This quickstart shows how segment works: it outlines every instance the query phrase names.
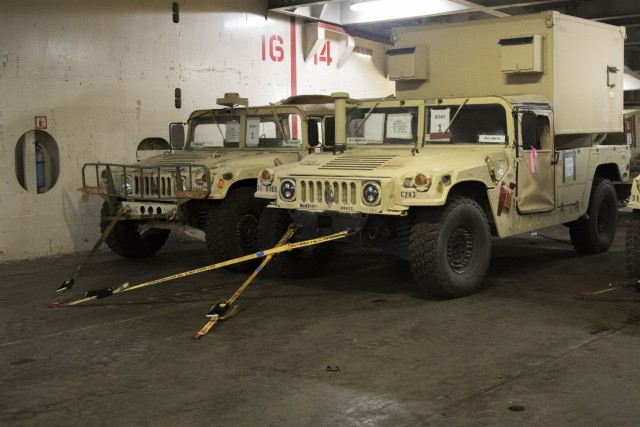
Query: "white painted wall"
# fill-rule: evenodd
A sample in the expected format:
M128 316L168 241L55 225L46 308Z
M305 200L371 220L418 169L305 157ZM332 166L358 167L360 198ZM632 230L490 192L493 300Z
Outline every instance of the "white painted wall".
M171 1L131 0L32 0L26 1L0 0L0 201L0 262L89 250L98 236L100 198L81 198L81 166L87 162L104 161L128 163L135 162L135 147L145 137L168 137L168 122L186 119L192 109L211 107L224 92L238 92L255 105L286 98L295 89L299 94L347 91L355 97L387 96L395 87L383 76L384 47L360 41L374 50L375 65L371 58L354 54L338 69L337 62L346 45L346 37L334 34L330 38L333 61L328 67L324 62L303 62L302 22L293 25L296 42L297 88L292 87L291 60L292 25L289 17L273 14L265 18L267 0L180 0L180 23L172 23ZM17 141L25 132L35 129L35 116L48 116L47 130L57 142L60 155L60 175L54 188L43 194L28 193L16 180L14 156ZM183 98L182 110L174 108L174 90L181 87ZM269 40L275 35L274 60L270 59ZM265 61L262 54L263 35L266 42Z

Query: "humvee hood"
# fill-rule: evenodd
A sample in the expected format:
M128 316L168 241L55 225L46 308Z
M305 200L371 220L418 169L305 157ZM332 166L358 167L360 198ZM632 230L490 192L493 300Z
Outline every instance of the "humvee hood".
M477 153L469 154L473 149L458 147L422 147L417 154L412 154L408 149L404 152L385 150L374 151L370 150L361 150L335 155L328 153L309 155L297 165L287 170L288 175L341 176L391 177L409 171L424 172L442 170L464 170L480 166L486 167L482 159ZM503 147L496 148L496 152L504 152Z
M236 150L232 151L218 150L220 151L179 151L172 153L167 152L161 155L152 157L140 162L139 165L150 166L174 166L205 165L209 167L222 163L226 163L232 161L242 162L243 160L252 161L257 156L264 156L270 153L263 151L240 151ZM281 153L271 153L276 157Z

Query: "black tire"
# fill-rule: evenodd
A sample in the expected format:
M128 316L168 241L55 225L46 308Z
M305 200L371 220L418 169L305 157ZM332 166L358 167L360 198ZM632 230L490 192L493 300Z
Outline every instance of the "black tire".
M334 251L334 245L331 242L280 253L274 256L267 266L267 271L284 278L297 279L313 276L321 272L331 259ZM292 221L287 211L282 209L265 209L260 219L259 228L259 240L263 251L275 247L285 233ZM294 242L295 238L288 241Z
M105 240L108 247L114 252L124 257L131 258L142 258L150 256L160 250L167 240L171 230L155 229L150 229L143 237L139 234L137 221L119 221ZM101 211L101 218L100 227L102 233L111 222L108 202L104 201Z
M640 210L633 210L630 221L627 226L625 240L625 263L626 273L628 278L636 279L640 278Z
M587 219L583 218L572 222L569 227L571 241L576 251L583 254L595 254L605 252L609 249L615 237L617 218L617 201L615 188L609 180L604 178L596 177L593 181L587 213Z
M212 254L214 263L218 263L259 251L257 233L258 221L267 201L254 198L255 189L248 187L241 187L230 189L225 199L210 205L205 228L207 250ZM248 271L256 267L259 260L253 260L225 267L228 271L241 272Z
M427 208L418 213L411 229L408 254L412 272L417 285L426 295L447 298L455 298L472 294L480 289L487 272L491 255L491 239L488 221L480 205L470 198L461 196L451 196L445 207Z

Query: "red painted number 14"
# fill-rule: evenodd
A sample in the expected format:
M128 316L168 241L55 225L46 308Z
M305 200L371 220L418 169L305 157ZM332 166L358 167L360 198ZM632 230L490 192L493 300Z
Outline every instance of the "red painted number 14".
M330 41L327 41L323 46L319 54L315 54L314 57L314 64L317 65L319 61L320 62L325 62L327 66L330 66L333 60L331 56L331 50L330 45L331 47Z

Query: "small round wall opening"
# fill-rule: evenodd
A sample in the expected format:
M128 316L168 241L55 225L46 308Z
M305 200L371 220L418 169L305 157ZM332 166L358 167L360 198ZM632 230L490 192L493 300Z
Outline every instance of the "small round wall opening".
M59 151L58 146L54 138L48 132L41 130L32 130L23 134L17 142L15 150L15 165L16 177L21 186L26 190L33 193L45 193L55 186L58 178L60 169L59 164Z

